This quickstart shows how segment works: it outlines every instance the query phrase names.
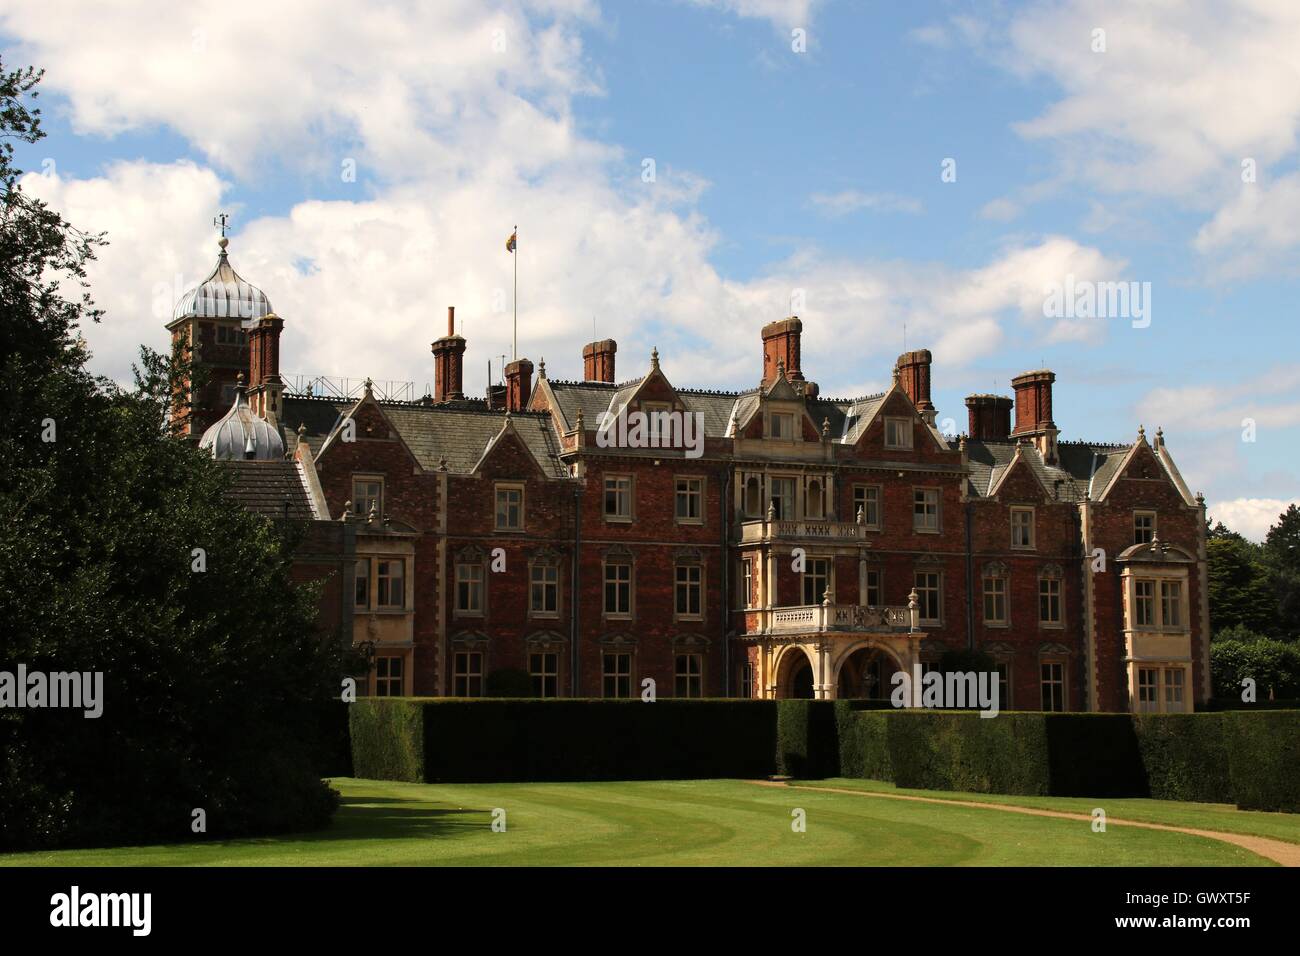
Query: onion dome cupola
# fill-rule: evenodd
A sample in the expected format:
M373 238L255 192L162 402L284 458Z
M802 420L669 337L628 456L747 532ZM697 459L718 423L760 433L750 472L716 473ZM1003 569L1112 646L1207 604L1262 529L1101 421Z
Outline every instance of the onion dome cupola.
M194 318L238 318L249 323L272 312L271 304L265 293L238 275L230 264L227 253L228 239L224 236L219 240L220 252L216 266L212 274L182 296L175 307L172 321Z
M217 460L277 460L285 458L285 445L278 429L255 414L247 402L242 373L235 390L235 403L224 416L205 431L199 443L200 448L208 450Z

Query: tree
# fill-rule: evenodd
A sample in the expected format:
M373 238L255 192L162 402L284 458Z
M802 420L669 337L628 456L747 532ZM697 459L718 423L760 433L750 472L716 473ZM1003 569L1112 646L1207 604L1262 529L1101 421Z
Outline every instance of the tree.
M351 669L337 635L318 634L313 589L295 586L289 572L299 529L246 513L227 499L228 473L191 444L171 437L165 429L172 363L146 351L132 392L89 374L78 324L102 318L90 297L85 269L102 237L82 233L20 189L11 140L38 141L39 111L28 109L41 75L30 69L7 72L0 68L0 453L0 673L74 673L102 676L102 716L87 719L82 709L0 708L0 849L194 838L195 810L203 810L207 836L265 832L324 825L337 802L314 765L322 729L318 717Z
M1268 577L1268 584L1275 598L1276 618L1274 629L1278 636L1288 640L1300 640L1300 510L1293 502L1267 533L1263 548L1263 555Z
M1265 571L1259 559L1259 548L1235 533L1213 537L1206 543L1208 563L1207 576L1211 634L1217 637L1223 630L1239 626L1264 633L1271 633L1274 622L1274 602Z

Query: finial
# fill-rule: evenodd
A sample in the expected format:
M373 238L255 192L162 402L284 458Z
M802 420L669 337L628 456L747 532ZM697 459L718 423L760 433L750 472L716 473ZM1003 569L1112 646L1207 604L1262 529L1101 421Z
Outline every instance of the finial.
M352 516L352 501L348 499L345 503L341 518L345 520Z
M775 510L773 502L769 502L766 516L769 523L775 520Z
M1196 500L1199 507L1204 508L1205 506L1205 497L1203 493L1198 491L1196 495Z
M377 507L377 503L373 503L367 517L367 522L370 524L374 524L378 518Z
M584 415L582 410L580 407L577 412L576 423L577 429L581 431L584 427Z
M964 433L959 438L959 451L963 454L967 453L967 437Z
M300 423L296 430L299 441L302 441L306 433L306 429L305 422L300 422Z
M1156 436L1157 444L1163 444L1163 430L1161 426L1157 426Z
M1145 440L1145 432L1144 425L1140 424L1138 431L1138 438L1141 440Z
M373 381L368 375L364 383L366 397L373 397Z
M824 440L829 439L830 429L829 417L825 417L822 426L822 436Z
M829 606L832 602L832 592L829 584L828 584L823 594L823 606Z
M243 388L245 383L245 374L241 371L237 373L236 380L236 384L238 388Z
M900 380L900 368L896 365L893 370L893 381L896 385Z
M652 362L652 369L659 369L659 354L656 346L652 350L651 358Z
M546 367L544 357L539 359L538 372L540 378L545 378L546 374Z
M227 255L226 251L229 243L228 239L223 236L218 243L220 250L220 254L223 258Z
M864 507L860 504L856 513L856 523L860 525L865 523Z
M445 456L441 456L439 460L439 472L445 472L448 470L447 463Z

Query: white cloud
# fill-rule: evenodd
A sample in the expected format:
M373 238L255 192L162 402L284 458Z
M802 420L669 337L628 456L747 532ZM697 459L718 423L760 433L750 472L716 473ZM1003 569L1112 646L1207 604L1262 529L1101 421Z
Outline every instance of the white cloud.
M1043 114L1018 126L1024 136L1059 140L1076 175L1118 192L1135 190L1185 197L1212 181L1223 191L1239 182L1240 159L1254 156L1262 165L1276 162L1295 151L1300 117L1300 7L1290 0L1195 0L1141 4L1112 0L1066 0L1036 5L1011 21L1006 66L1027 76L1047 75L1058 83L1064 95ZM1105 52L1093 52L1093 30L1105 31Z
M481 395L487 359L510 353L512 266L519 264L519 352L547 362L552 377L577 376L581 346L594 334L619 338L621 378L647 369L650 348L659 345L668 374L679 383L749 387L759 378L759 327L791 312L794 290L804 290L805 372L829 390L887 372L908 328L908 345L932 347L937 360L957 368L1001 348L1014 324L1018 340L1100 339L1106 323L1062 325L1042 317L1045 285L1065 277L1114 278L1124 265L1062 236L1018 241L974 269L928 263L847 261L808 250L745 282L725 278L709 262L719 237L695 206L706 183L686 171L660 167L656 183L641 182L639 163L574 128L569 103L600 85L585 66L576 27L595 15L586 3L508 4L501 10L390 3L336 22L301 4L259 5L229 1L177 16L171 7L146 7L126 24L94 7L72 27L65 11L22 2L4 22L50 67L46 86L66 94L80 129L104 133L163 125L186 137L209 163L120 163L84 180L48 178L30 184L77 224L109 230L114 243L90 274L107 319L87 331L98 371L126 381L138 341L162 347L164 316L149 307L158 284L172 297L212 268L216 240L208 225L218 207L239 212L240 184L256 180L266 157L294 156L306 167L336 168L341 142L355 141L366 179L348 199L297 202L286 213L238 218L229 253L236 270L265 291L284 320L284 371L413 381L419 390L433 378L427 343L442 334L446 305L455 305L470 344L466 386ZM204 24L205 54L194 56L189 24ZM504 251L504 238L516 222L520 228L517 261ZM499 58L489 44L500 24L512 55ZM755 16L778 8L745 6ZM872 354L843 346L863 342Z
M1213 219L1199 230L1194 245L1198 252L1213 258L1212 267L1215 276L1226 279L1250 277L1281 266L1294 268L1288 257L1300 243L1300 174L1292 174L1270 182L1242 183L1237 196L1220 209Z
M1287 365L1265 370L1244 382L1157 388L1148 393L1137 407L1142 420L1189 432L1242 431L1246 420L1253 422L1257 430L1289 428L1300 424L1300 365Z
M1237 498L1216 501L1207 505L1207 516L1213 522L1221 521L1229 528L1256 542L1262 542L1271 526L1276 524L1279 516L1292 504L1300 505L1300 499L1256 498Z
M813 193L808 200L817 208L828 216L838 217L862 210L874 210L887 212L920 213L923 208L921 203L916 199L891 193L866 193L856 190L847 190L835 193Z
M993 221L1005 222L1016 218L1022 214L1022 208L1018 203L1006 198L995 198L984 205L980 211L981 218Z
M819 0L689 0L695 5L720 9L741 17L769 20L776 29L785 29L800 27L808 27L814 7L818 4Z

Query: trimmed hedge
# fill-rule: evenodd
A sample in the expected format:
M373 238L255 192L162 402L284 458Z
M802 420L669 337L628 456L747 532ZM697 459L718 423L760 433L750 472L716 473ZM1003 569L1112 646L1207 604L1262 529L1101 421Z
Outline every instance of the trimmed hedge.
M1156 799L1185 801L1231 803L1232 798L1227 741L1226 714L1139 714L1132 717L1147 779L1147 794Z
M839 751L840 776L893 781L893 773L889 755L887 722L892 714L877 707L862 707L858 701L835 701L835 709Z
M776 771L805 779L835 775L891 781L903 788L1031 795L1130 796L1197 802L1234 802L1243 809L1300 811L1300 710L1158 715L1005 712L990 720L973 711L878 711L858 701L590 700L368 698L349 706L353 772L357 777L418 782L480 782L729 778L760 778Z
M856 710L843 701L837 711L842 775L893 782L899 787L1024 795L1127 796L1198 802L1234 802L1242 809L1300 812L1300 712L1270 711L1170 715L1005 713L994 719L980 718L977 712L904 711L889 713Z
M777 701L777 731L776 764L778 774L807 779L839 776L839 753L836 724L835 701L790 699Z
M1265 711L1256 713L1236 712L1221 715L1225 724L1232 797L1240 809L1300 812L1300 711Z
M352 705L354 772L362 777L420 782L522 782L529 781L742 778L766 777L772 773L776 748L776 709L773 701L664 699L649 704L640 700L391 698L362 700Z

